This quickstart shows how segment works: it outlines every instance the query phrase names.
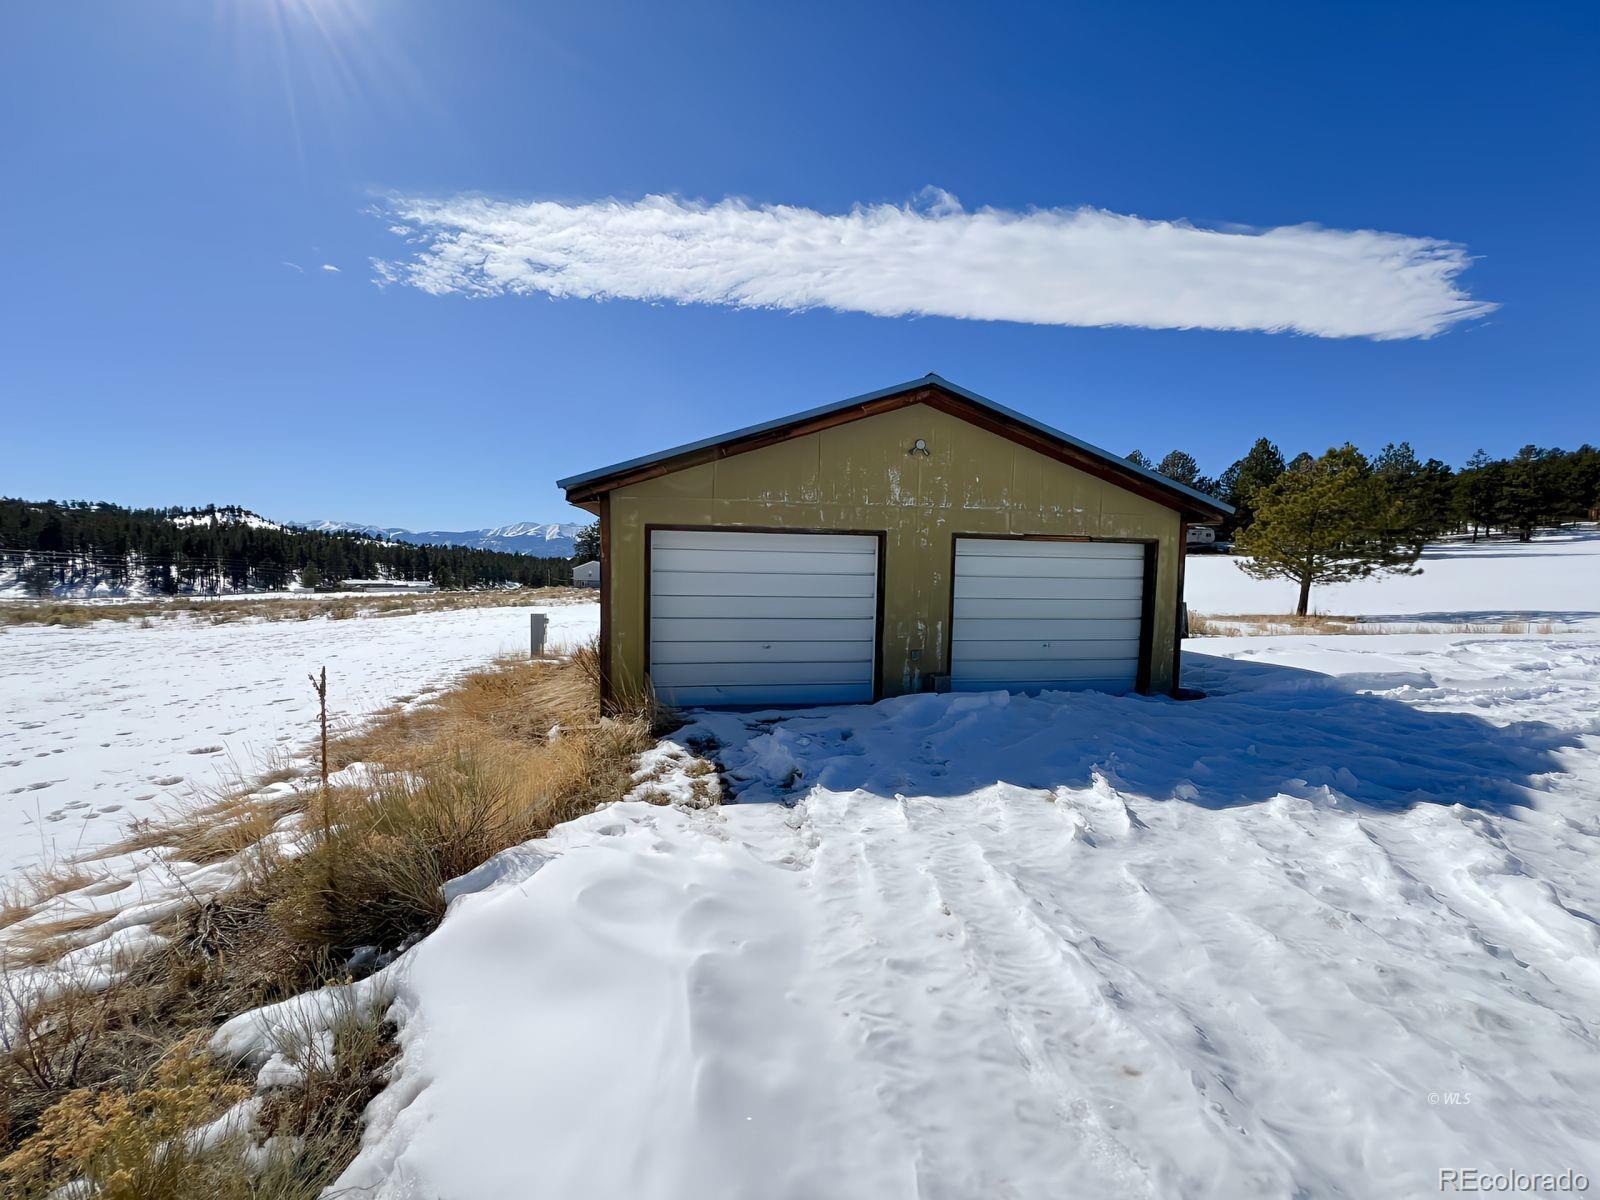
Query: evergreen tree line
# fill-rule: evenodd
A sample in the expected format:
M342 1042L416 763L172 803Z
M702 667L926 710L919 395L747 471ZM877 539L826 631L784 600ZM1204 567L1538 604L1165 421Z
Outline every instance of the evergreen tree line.
M1600 451L1588 443L1573 451L1525 446L1510 458L1492 459L1480 448L1459 471L1436 458L1420 460L1408 442L1391 443L1370 458L1349 445L1328 450L1319 460L1304 452L1288 462L1276 444L1260 437L1248 452L1214 479L1202 474L1193 455L1175 449L1156 463L1136 449L1128 460L1230 503L1237 513L1219 528L1219 537L1227 537L1249 527L1255 517L1257 495L1288 474L1337 458L1358 471L1373 491L1384 493L1407 536L1418 544L1444 533L1470 533L1474 539L1498 530L1528 541L1540 526L1596 519L1600 505Z
M106 503L0 500L0 567L17 572L35 593L43 596L59 586L141 587L156 593L280 591L292 585L335 588L346 578L430 581L449 589L511 585L546 586L571 582L570 561L461 547L389 543L358 532L323 532L253 523L242 509L132 509Z
M1539 527L1593 519L1600 515L1600 451L1587 443L1574 451L1525 446L1509 459L1492 459L1480 449L1459 471L1437 459L1419 460L1409 443L1389 444L1371 459L1350 444L1332 448L1318 458L1304 452L1289 462L1269 439L1262 438L1215 480L1202 476L1192 455L1176 449L1154 466L1136 450L1129 460L1226 501L1237 511L1220 529L1248 559L1239 566L1257 578L1287 578L1299 584L1298 613L1305 614L1312 586L1390 573L1411 573L1426 541L1450 533L1470 534L1472 541L1498 530L1529 542Z

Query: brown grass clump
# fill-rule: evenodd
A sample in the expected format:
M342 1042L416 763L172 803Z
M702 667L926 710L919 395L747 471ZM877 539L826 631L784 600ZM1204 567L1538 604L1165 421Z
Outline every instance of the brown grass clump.
M9 1139L18 1147L0 1161L0 1193L26 1200L53 1196L76 1181L94 1187L94 1196L143 1200L313 1200L334 1181L359 1148L365 1108L386 1083L388 1067L396 1052L395 1029L379 1006L346 1004L324 1031L305 1022L278 1030L277 1047L301 1075L298 1083L266 1091L252 1113L234 1108L236 1119L204 1139L196 1134L254 1092L247 1075L201 1052L202 1035L194 1032L163 1045L154 1035L141 1040L111 1022L132 1017L140 1000L158 1002L151 1021L163 1018L159 1002L173 997L145 972L138 982L120 986L110 1001L76 997L73 1007L92 1010L103 1026L98 1037L83 1036L88 1027L80 1023L76 1042L103 1050L114 1045L125 1054L119 1069L97 1061L85 1062L76 1073L80 1079L115 1073L88 1086L61 1079L35 1095L51 1098L41 1112L6 1114L23 1120L26 1137ZM189 980L191 989L206 995L206 980Z
M54 1196L59 1188L87 1187L98 1200L154 1200L165 1197L206 1195L196 1184L211 1184L204 1167L208 1149L187 1135L249 1095L249 1087L231 1079L187 1040L174 1046L132 1090L81 1088L68 1093L43 1113L34 1136L0 1162L0 1179L8 1184L8 1194L20 1198Z
M561 663L509 661L465 677L456 687L423 706L390 714L369 729L342 739L330 754L333 766L362 762L382 768L362 787L334 789L313 801L304 824L318 834L305 852L280 868L275 918L299 940L347 955L364 946L390 948L433 927L443 915L442 886L496 854L628 792L635 757L651 744L651 727L643 715L602 719L588 665L582 656Z

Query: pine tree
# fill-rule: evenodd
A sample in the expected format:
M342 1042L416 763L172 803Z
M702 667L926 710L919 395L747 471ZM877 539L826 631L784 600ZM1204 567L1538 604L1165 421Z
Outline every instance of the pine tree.
M1394 503L1391 508L1396 524L1396 534L1414 545L1419 550L1430 539L1445 531L1450 526L1453 474L1447 465L1436 459L1420 462L1408 442L1386 445L1372 462L1374 476L1388 491Z
M1199 479L1200 475L1198 463L1192 455L1182 450L1174 449L1163 457L1156 469L1163 475L1187 486L1194 487Z
M599 522L592 522L580 528L574 540L573 562L577 564L598 560L600 553Z
M1258 579L1287 578L1300 585L1296 613L1306 615L1312 585L1335 583L1389 573L1413 574L1418 549L1396 536L1395 500L1373 474L1370 463L1349 444L1293 468L1255 496L1255 520L1239 536L1237 548L1251 559L1238 564L1245 572Z
M1517 531L1520 541L1529 543L1539 525L1551 519L1556 503L1551 458L1560 452L1542 450L1530 444L1523 447L1505 467L1504 483L1499 496L1499 514L1504 525Z
M1472 542L1477 542L1480 531L1487 532L1499 511L1499 496L1504 464L1494 462L1481 447L1474 453L1460 473L1456 476L1455 497L1456 509L1465 522L1470 525Z
M1218 482L1218 491L1222 498L1235 509L1235 515L1225 528L1229 532L1248 527L1253 519L1255 496L1263 489L1276 482L1286 471L1286 463L1278 446L1263 436L1257 439L1248 452L1224 471Z
M1153 469L1153 465L1150 459L1139 449L1133 449L1126 457L1126 461L1134 465L1148 470Z

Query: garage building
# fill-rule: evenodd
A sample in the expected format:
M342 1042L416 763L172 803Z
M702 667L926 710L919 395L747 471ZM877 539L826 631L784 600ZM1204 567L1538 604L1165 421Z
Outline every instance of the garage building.
M861 702L923 690L1054 689L1173 692L1179 687L1178 624L1187 526L1217 522L1232 510L1220 501L1030 419L932 374L925 378L559 481L569 500L600 517L601 680L609 696L649 683L665 703L687 706L755 706Z

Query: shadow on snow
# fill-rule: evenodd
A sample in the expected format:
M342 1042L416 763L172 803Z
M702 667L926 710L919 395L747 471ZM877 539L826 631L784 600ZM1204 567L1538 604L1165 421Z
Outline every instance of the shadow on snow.
M1499 725L1470 714L1430 711L1357 688L1432 685L1426 675L1336 676L1290 667L1186 654L1186 675L1211 692L1204 700L1182 702L1160 697L1055 692L1033 697L1000 692L899 697L872 705L757 714L703 714L687 733L722 743L717 753L739 802L794 802L811 787L907 796L957 796L1002 783L1040 790L1090 787L1099 776L1123 794L1221 808L1267 801L1281 795L1396 812L1420 804L1460 805L1502 812L1529 803L1529 791L1543 789L1543 776L1563 770L1557 751L1578 745L1580 735L1535 720Z

